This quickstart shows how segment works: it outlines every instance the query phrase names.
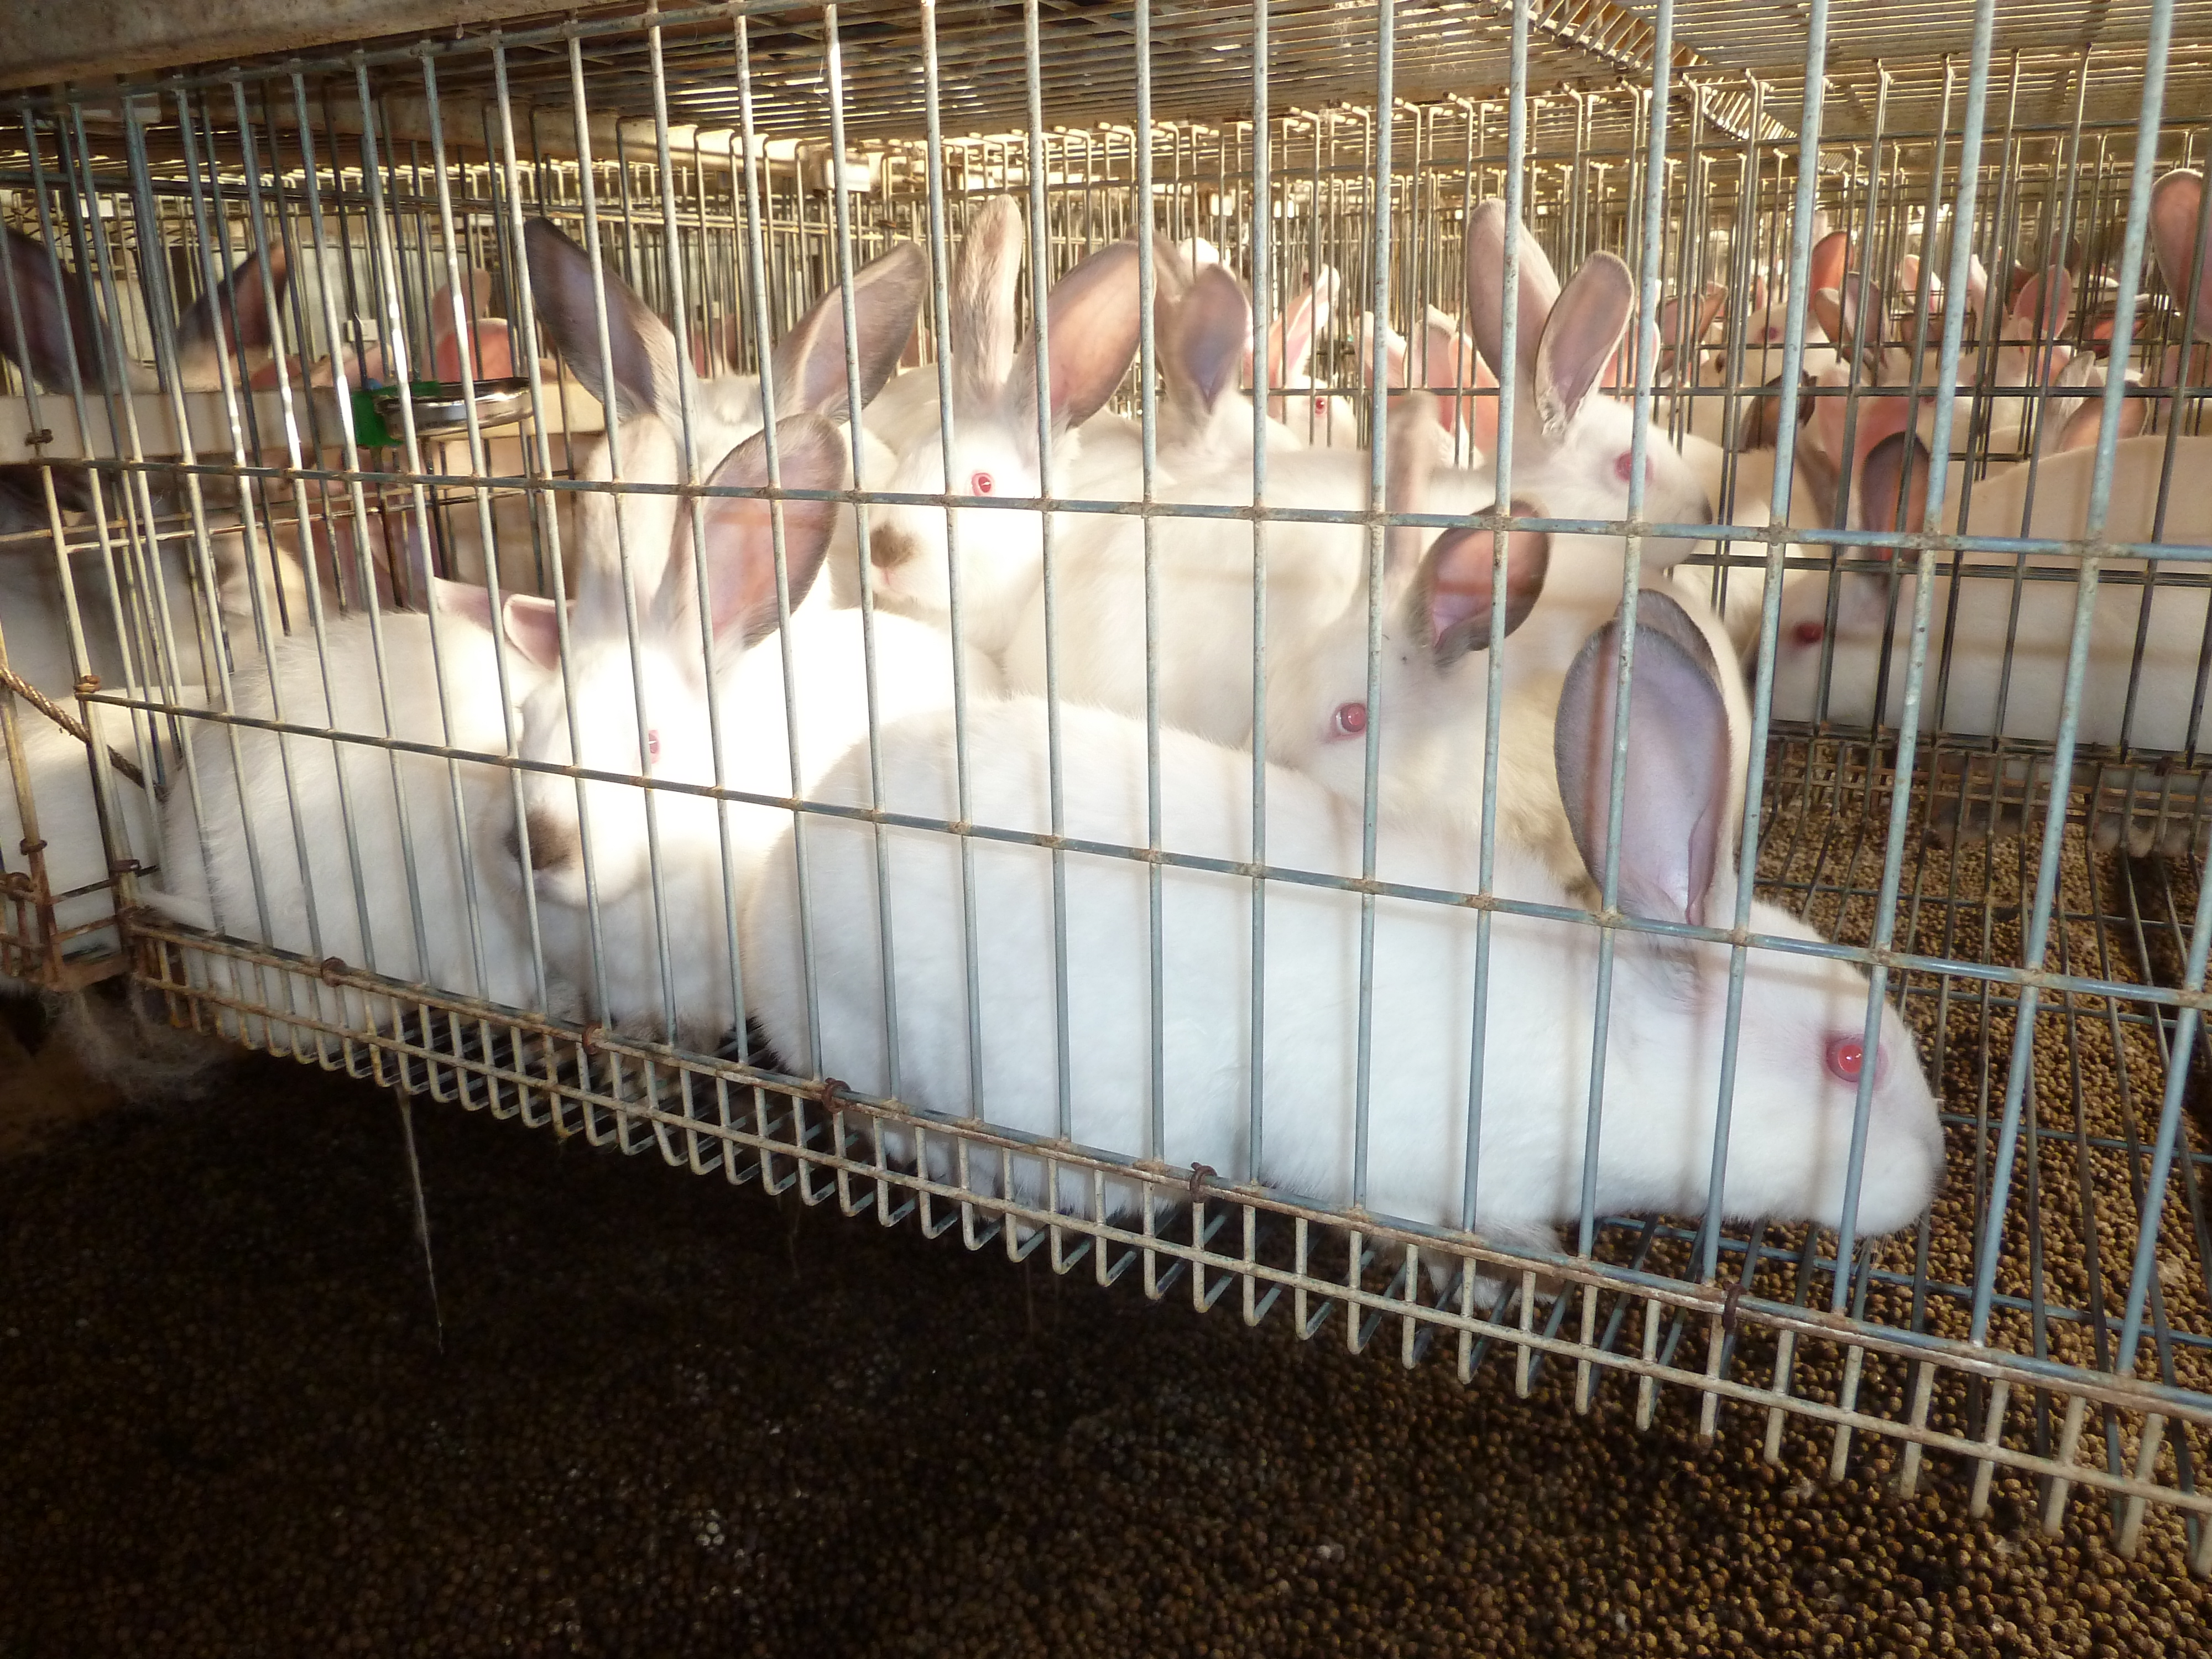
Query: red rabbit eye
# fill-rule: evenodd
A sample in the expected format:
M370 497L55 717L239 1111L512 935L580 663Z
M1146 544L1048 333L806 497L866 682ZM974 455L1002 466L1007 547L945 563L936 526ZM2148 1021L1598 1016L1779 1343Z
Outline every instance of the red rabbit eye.
M656 763L660 757L661 744L659 732L655 729L648 731L647 745L648 763Z
M978 495L990 495L995 491L995 481L994 476L987 471L977 471L970 477L970 493Z
M1313 407L1316 412L1325 414L1328 412L1330 401L1327 396L1316 396L1313 400Z
M1334 711L1331 720L1331 731L1334 736L1343 738L1357 737L1364 734L1368 726L1368 710L1364 702L1352 702L1340 705Z
M1824 624L1817 621L1806 621L1796 624L1793 631L1793 637L1799 645L1809 647L1819 644L1825 635Z
M1830 1038L1826 1048L1825 1063L1831 1074L1840 1081L1855 1085L1860 1080L1865 1067L1865 1052L1863 1039L1855 1036L1838 1034ZM1880 1057L1877 1052L1876 1061L1877 1078L1880 1072Z

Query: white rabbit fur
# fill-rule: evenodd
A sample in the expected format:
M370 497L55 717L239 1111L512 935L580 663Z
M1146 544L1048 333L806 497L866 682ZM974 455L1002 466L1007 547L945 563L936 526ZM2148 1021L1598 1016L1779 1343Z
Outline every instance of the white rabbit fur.
M61 941L64 956L94 946L112 951L119 945L112 929L96 927L113 915L109 859L85 745L20 700L15 706L15 718L51 895L95 889L56 903L53 925L60 933L80 928L92 930ZM156 871L163 859L159 810L151 789L174 775L177 752L169 720L108 703L88 704L90 729L112 750L139 763L150 782L145 789L115 773L113 803L118 815L113 821L121 857L137 860L146 871ZM0 731L0 870L21 873L29 868L21 805L13 783L5 734ZM0 896L0 928L24 945L37 938L37 917L30 907ZM204 694L196 686L183 689L174 700L182 707L201 706ZM0 975L0 993L28 988ZM173 701L160 695L148 701Z
M506 767L387 750L373 741L342 741L195 721L190 769L169 791L161 821L168 857L161 888L141 887L144 898L174 918L316 959L337 957L351 966L507 1006L573 1018L575 1004L556 983L542 1005L524 912L505 902L509 884L496 879L513 827L512 787ZM268 663L242 665L232 680L233 708L239 715L504 757L520 723L514 708L536 678L517 652L505 651L505 697L483 589L438 583L435 642L429 615L393 611L378 618L381 654L368 615L329 618L321 647L309 633L278 639ZM215 955L197 958L193 971L217 994L261 999L307 1021L390 1030L407 1010L407 1000L330 986L304 973L274 975ZM331 1040L301 1023L223 1009L216 1018L224 1033L258 1046L311 1053ZM418 899L423 937L414 929Z
M1243 522L1162 514L1152 520L1160 602L1156 614L1158 683L1161 720L1223 744L1249 744L1253 726L1253 534ZM1119 516L1100 520L1056 550L1054 670L1061 696L1139 715L1146 712L1144 521ZM1369 534L1362 524L1276 519L1266 526L1267 675L1272 687L1274 662L1340 617L1365 589ZM1358 451L1318 451L1284 457L1271 467L1266 498L1270 507L1364 514L1371 477L1368 456ZM1009 690L1041 692L1046 685L1044 593L1034 589L1001 659ZM1166 481L1157 499L1178 505L1250 506L1254 495L1249 462L1224 464L1208 474ZM1426 478L1423 506L1393 508L1462 514L1488 510L1493 495L1487 472L1437 469ZM1434 417L1411 411L1389 423L1394 449L1415 446L1432 462Z
M1071 1141L1133 1158L1195 1164L1340 1207L1352 1199L1361 899L1350 892L1271 882L1266 902L1267 1048L1251 1053L1250 879L1170 866L1163 871L1164 1144L1152 1145L1150 865L1077 854L1065 860ZM1054 861L1044 849L991 840L971 841L981 1043L971 1091L960 845L944 833L892 828L886 835L902 1102L915 1109L1050 1139L1058 1136ZM1497 914L1492 936L1476 1231L1493 1241L1544 1248L1579 1206L1598 933L1552 919ZM1468 909L1385 897L1376 902L1367 1208L1447 1230L1460 1225L1477 915ZM1705 1209L1729 957L1726 946L1623 935L1615 971L1596 1188L1599 1211ZM1863 1033L1869 988L1857 969L1828 959L1753 951L1747 971L1725 1201L1727 1212L1838 1221L1856 1092L1823 1070L1827 1043ZM804 956L788 839L772 855L747 917L750 999L776 1053L799 1073L888 1094L875 840L868 826L820 816L806 823L813 960ZM1622 848L1624 895L1684 891L1683 867L1719 851L1717 823L1689 825L1717 786L1717 702L1683 713L1662 706L1687 671L1657 646L1638 651L1630 799ZM1863 1234L1898 1230L1924 1212L1942 1167L1942 1133L1909 1031L1885 1006L1858 1221ZM1147 744L1143 726L1101 710L1061 710L1066 833L1125 847L1146 844ZM1159 734L1163 848L1239 862L1251 856L1251 757L1172 730ZM973 820L1035 833L1051 824L1043 704L1016 698L977 710L969 730ZM1267 860L1272 866L1350 876L1360 868L1361 815L1297 771L1267 769ZM884 733L886 779L911 810L952 818L951 721L939 714ZM1476 847L1456 826L1385 822L1384 861L1407 879L1448 892L1476 887ZM1012 1160L1013 1199L1069 1213L1091 1211L1087 1171L1047 1194L1041 1159ZM1536 863L1501 847L1493 890L1550 905L1564 896ZM866 757L856 750L820 783L829 802L865 798ZM1247 1134L1254 1065L1264 1079L1264 1157L1255 1171ZM1788 913L1754 903L1753 931L1798 940L1814 936ZM956 1178L951 1146L933 1137L926 1166L937 1179ZM890 1156L915 1156L911 1129L886 1119ZM979 1191L998 1193L995 1158L969 1166ZM1127 1214L1134 1189L1109 1181L1108 1210ZM821 1047L809 1036L809 987L819 999ZM1662 897L1646 913L1681 919ZM1711 921L1725 905L1687 907Z
M1012 284L1018 270L1022 231L1018 209L1003 198L978 218L964 244L951 303L955 444L950 494L1033 499L1042 493L1036 395L1036 338L1012 344ZM1140 444L1134 428L1099 412L1128 370L1139 338L1138 249L1119 241L1089 256L1053 286L1047 308L1053 495L1073 499L1131 499L1137 494ZM952 508L951 534L957 537L963 642L994 656L1042 574L1042 514L1023 507ZM952 578L945 507L878 503L870 514L871 578L878 604L944 626L949 620ZM871 487L921 495L949 493L942 429L933 419L900 451L890 477ZM1083 515L1056 517L1055 538L1076 534Z
M1926 728L1973 734L2055 739L2078 586L2072 579L2021 580L2014 623L2014 556L1984 550L1963 556L1966 565L1998 570L1996 577L1967 577L1956 591L1956 624L1950 623L1954 578L1936 576L1921 718ZM2206 594L2202 587L2164 586L2154 592L2131 726L2122 732L2146 592L2140 581L2143 560L2109 559L2094 610L2078 738L2084 743L2128 742L2151 750L2183 750L2204 635ZM1826 717L1849 724L1871 721L1892 586L1880 573L1837 572L1833 626L1829 625L1830 577L1815 572L1786 588L1776 678L1775 718L1813 719L1818 710L1823 654L1831 654ZM2118 441L2106 536L2124 544L2151 542L2166 439L2151 435ZM2040 540L2083 536L2094 449L2081 447L2035 463L2033 512L2024 534ZM2212 544L2212 440L2181 438L2162 540L2171 544ZM1978 484L1966 521L1966 534L2021 538L2027 468L2024 464ZM1883 720L1893 723L1901 714L1917 578L1900 566ZM1901 439L1890 439L1891 452L1870 463L1869 498L1895 501ZM1904 523L1917 529L1924 519L1923 493L1916 487ZM2031 555L2030 567L2071 568L2072 561ZM1926 472L1925 455L1914 437L1916 473ZM1939 711L1935 675L1942 669L1946 679Z

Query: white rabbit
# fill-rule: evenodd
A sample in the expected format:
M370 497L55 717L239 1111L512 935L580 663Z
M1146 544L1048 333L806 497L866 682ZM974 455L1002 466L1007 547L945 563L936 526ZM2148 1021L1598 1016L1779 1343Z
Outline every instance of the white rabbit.
M1139 334L1138 250L1134 243L1117 241L1082 260L1054 286L1048 302L1049 405L1054 495L1065 498L1128 500L1138 495L1140 442L1134 428L1110 416L1094 420L1124 376L1137 350ZM952 580L949 535L957 536L962 636L968 647L994 655L1041 577L1045 515L1032 508L882 504L872 511L869 550L877 600L888 608L942 623L950 616ZM941 432L935 427L901 453L886 488L899 494L1036 499L1042 492L1034 336L1014 351L1007 372L994 375L995 349L957 358L954 365L954 453L949 488ZM1056 539L1076 533L1085 515L1060 514L1054 520Z
M148 872L158 872L164 860L155 791L174 777L177 761L175 726L166 719L102 702L89 703L89 730L112 751L138 764L148 780L143 787L115 772L112 819L98 805L84 744L20 700L13 710L49 894L54 898L53 942L60 957L74 956L88 947L112 952L120 945L110 922L115 908L104 820L112 823L118 858L135 860ZM4 731L0 731L0 874L29 872L25 817L16 793ZM0 891L0 930L17 946L38 950L42 929L27 893L12 896ZM199 706L205 701L199 687L179 693L180 706ZM0 994L24 989L18 981L0 974Z
M1964 566L1987 574L1936 577L1921 716L1925 730L2046 740L2055 739L2078 591L2073 560L2033 555L2027 562L2057 578L2013 580L2020 562L2012 556L1984 550L1962 556ZM2202 675L2207 591L2202 586L2164 586L2147 599L2142 559L2109 559L2095 603L2078 736L2080 742L2176 751L2192 745L2189 714ZM1916 582L1906 564L1898 573L1894 629L1891 625L1892 582L1875 572L1843 572L1792 585L1785 592L1773 708L1777 719L1807 720L1825 717L1863 727L1875 718L1875 684L1887 666L1887 685L1880 719L1893 725L1901 715ZM2063 540L2084 535L2094 448L2078 448L2035 463L2033 517L2023 514L2029 471L2024 465L1978 484L1965 526L1972 535ZM2119 543L2152 542L2166 439L2153 435L2119 441L2106 537ZM1865 500L1889 506L1887 521L1915 531L1924 523L1927 457L1916 434L1894 434L1869 454ZM2179 439L2162 541L2212 545L2212 439ZM2136 639L2147 602L2150 616L2138 675Z
M307 957L307 971L283 974L214 955L197 958L193 970L216 996L263 1000L300 1021L223 1009L216 1021L226 1036L296 1054L326 1052L332 1040L315 1024L391 1030L410 1009L407 998L369 994L312 978L314 963L335 957L349 966L512 1007L573 1018L575 1000L558 982L540 989L524 911L498 878L513 833L513 783L505 765L384 748L382 737L489 756L510 755L517 705L538 677L517 652L498 650L482 588L434 583L435 618L409 611L328 618L321 641L306 632L278 640L267 664L243 665L231 682L234 713L353 736L287 735L212 720L194 722L190 767L169 791L161 821L168 857L160 889L141 886L146 901L178 920Z
M1611 253L1593 253L1563 290L1534 235L1523 228L1518 239L1520 285L1516 339L1509 343L1518 368L1510 486L1516 495L1543 501L1551 514L1570 520L1621 520L1626 518L1634 421L1632 404L1594 393L1628 325L1636 305L1635 286L1626 266ZM1476 205L1468 228L1468 329L1494 374L1503 369L1509 345L1502 332L1506 218L1503 203L1492 198ZM1655 428L1647 436L1642 514L1651 522L1696 525L1711 522L1711 507L1693 471ZM1693 550L1690 540L1653 537L1646 540L1642 555L1647 568L1662 569Z
M1478 913L1393 896L1375 900L1371 973L1363 986L1360 895L1274 881L1265 890L1265 1042L1253 1037L1255 885L1249 876L1070 852L1060 886L1048 850L989 837L963 843L949 834L810 816L805 828L809 913L802 919L789 837L773 853L746 919L749 997L775 1053L802 1078L830 1079L923 1113L1176 1167L1204 1163L1226 1180L1457 1231L1463 1213ZM1879 1010L1879 1048L1867 1057L1868 981L1842 961L1753 948L1746 966L1723 1211L1836 1225L1842 1218L1859 1074L1875 1066L1856 1224L1861 1236L1905 1228L1925 1211L1943 1170L1942 1133L1910 1032L1892 1008ZM1592 1058L1598 930L1510 912L1492 916L1473 1229L1492 1241L1545 1249L1580 1206ZM1728 946L1632 933L1618 939L1594 1188L1598 1212L1706 1210L1729 987ZM949 716L916 718L884 733L880 764L906 810L1031 836L1048 830L1125 848L1147 845L1147 735L1140 724L1096 709L1062 709L1061 818L1054 817L1042 702L1017 698L975 711L969 799L955 798ZM1637 644L1619 889L1626 911L1666 922L1725 923L1735 897L1726 842L1727 719L1711 679L1662 627L1646 624ZM1171 730L1159 734L1161 848L1240 866L1253 857L1252 758ZM1589 641L1567 678L1556 770L1595 868L1606 836L1617 623ZM1266 860L1271 866L1350 877L1361 869L1361 814L1294 770L1267 769ZM1385 865L1447 894L1477 888L1476 846L1458 825L1388 820L1378 830ZM1065 1214L1093 1212L1088 1171L1048 1188L1042 1158L1014 1156L1010 1198ZM1501 847L1492 891L1554 906L1565 896L1536 862ZM946 1181L960 1174L946 1137L916 1152L917 1121L887 1118L886 1152ZM821 782L823 800L865 800L871 757L857 750ZM1808 943L1816 937L1790 914L1754 903L1753 932ZM1364 1192L1352 1187L1362 1057L1370 1109ZM1162 886L1160 982L1154 991L1149 883ZM1000 1194L996 1156L969 1164L974 1190ZM878 911L878 846L887 860L888 951ZM885 1042L886 984L896 1000L897 1073ZM1110 1214L1135 1207L1130 1182L1107 1183ZM1249 1133L1256 1080L1263 1133L1256 1166ZM1372 1043L1357 1041L1362 1003L1372 1012ZM967 951L972 943L980 996L971 1009ZM1065 914L1065 980L1054 937Z

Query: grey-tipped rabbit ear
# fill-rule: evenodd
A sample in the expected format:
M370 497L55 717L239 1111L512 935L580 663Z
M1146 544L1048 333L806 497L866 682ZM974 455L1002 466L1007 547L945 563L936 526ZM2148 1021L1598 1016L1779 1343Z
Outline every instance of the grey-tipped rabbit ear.
M780 624L771 501L762 496L702 496L696 504L707 563L713 637L718 652L753 644ZM774 429L782 489L833 491L845 487L848 457L845 431L821 416L804 415L781 419ZM843 503L833 501L783 499L781 503L789 602L796 609L812 587ZM692 527L689 514L679 516L665 574L654 602L654 616L663 637L696 648L691 618L696 597L692 563ZM706 483L714 488L763 489L769 484L767 433L747 439L725 457Z
M2195 171L2176 170L2163 175L2152 188L2150 227L2160 270L2178 309L2186 300L2192 263L2202 267L2194 326L2199 334L2212 335L2212 223L2204 215L2204 179Z
M1165 356L1165 367L1174 388L1189 398L1200 410L1210 412L1239 381L1250 343L1252 324L1251 307L1237 278L1218 265L1206 265L1197 275L1173 311L1173 340Z
M601 362L596 293L603 274L585 250L546 219L532 220L523 228L526 262L538 319L582 383L621 419L644 414L658 415L675 428L679 406L678 354L672 331L632 289L611 270L604 274L610 362Z
M899 352L914 331L927 279L927 260L918 245L901 243L855 272L850 279L860 391L863 405L873 398L896 368ZM842 419L848 402L843 293L836 286L817 299L773 350L770 369L779 414L814 413Z
M1024 226L1020 210L1012 197L999 197L988 202L971 224L957 254L950 299L949 339L953 359L956 391L965 405L987 406L1000 398L1013 368L1017 341L1016 292L1024 248Z
M1651 920L1703 925L1727 825L1729 781L1729 720L1715 673L1677 640L1679 623L1662 609L1674 602L1647 588L1638 595L1638 623L1627 705L1629 738L1619 853L1619 901L1625 912ZM1590 637L1567 672L1558 707L1554 738L1554 763L1571 830L1593 881L1602 886L1609 823L1623 626L1618 616Z
M1538 347L1531 389L1546 434L1556 439L1565 434L1607 362L1614 356L1637 305L1634 278L1625 263L1610 253L1600 252L1589 256L1559 295L1543 329Z
M1103 408L1129 369L1138 349L1140 323L1138 250L1134 242L1119 241L1103 247L1073 267L1052 288L1048 302L1050 416L1054 431L1063 431L1079 424ZM1033 336L1018 350L1008 402L1015 416L1015 430L1029 443L1035 440L1036 381L1032 366L1036 343Z
M58 284L47 245L9 227L0 231L9 269L0 282L0 351L42 388L58 394L70 392L71 364L86 388L98 390L104 383L100 333L83 283L64 270ZM4 283L12 283L14 304ZM20 307L21 328L17 330L16 308Z
M1417 633L1425 635L1437 670L1447 671L1470 653L1488 648L1494 611L1493 532L1468 526L1447 531L1431 545L1421 562L1409 595L1410 618ZM1518 528L1507 533L1504 634L1510 636L1526 620L1541 594L1548 568L1549 533ZM1516 500L1509 509L1515 517L1543 516L1540 507Z
M1923 529L1931 465L1929 450L1916 432L1898 430L1881 439L1869 449L1861 465L1860 496L1863 528L1878 531L1900 529L1913 533ZM1875 549L1875 557L1893 557L1894 548Z
M247 351L269 349L276 343L276 319L270 303L272 296L281 304L289 275L289 258L281 242L244 260L179 317L176 329L177 365L180 382L186 389L211 390L221 385L220 356L227 351L235 362ZM242 368L233 372L243 380Z
M1504 374L1507 343L1504 337L1504 264L1507 218L1503 199L1489 198L1478 204L1470 216L1466 234L1468 330L1494 375ZM1552 264L1534 234L1523 225L1517 239L1519 294L1514 345L1520 396L1528 396L1534 382L1539 343L1561 288Z

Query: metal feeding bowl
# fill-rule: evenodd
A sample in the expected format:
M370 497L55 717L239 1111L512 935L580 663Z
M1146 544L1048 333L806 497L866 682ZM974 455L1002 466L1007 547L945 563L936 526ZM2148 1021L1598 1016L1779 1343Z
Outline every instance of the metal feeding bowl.
M501 426L519 421L529 413L529 381L526 377L477 380L472 401L463 382L415 382L410 389L395 386L376 392L374 401L376 410L393 434L405 429L403 405L411 393L415 430L418 437L447 436L467 430L471 401L479 427Z

